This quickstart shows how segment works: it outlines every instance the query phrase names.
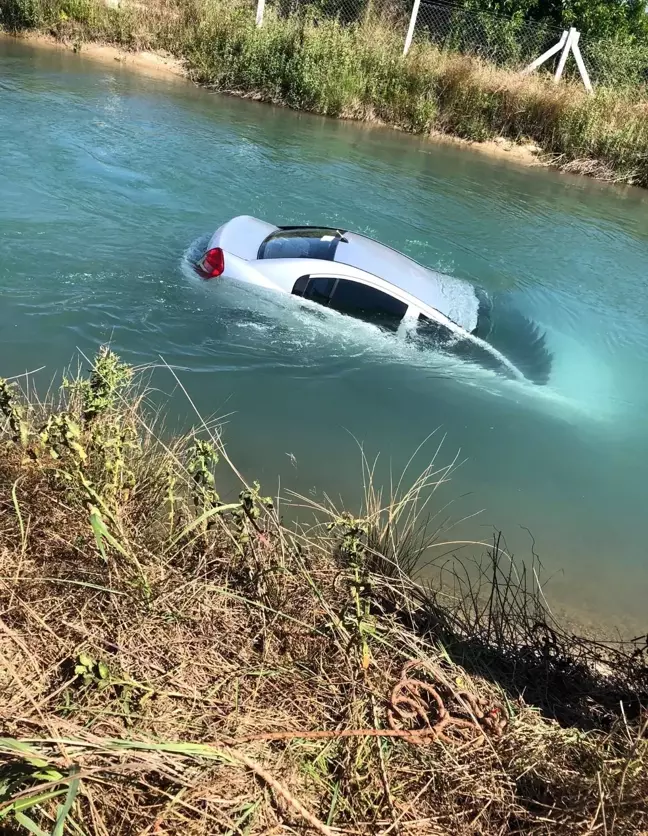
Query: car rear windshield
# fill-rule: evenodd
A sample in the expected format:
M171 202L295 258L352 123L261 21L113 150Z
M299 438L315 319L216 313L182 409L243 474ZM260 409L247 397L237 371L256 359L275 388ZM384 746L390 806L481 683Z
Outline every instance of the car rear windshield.
M311 227L313 228L288 228L280 229L268 236L261 245L258 254L258 259L299 258L317 259L329 261L333 261L337 247L343 237L343 232L333 229Z

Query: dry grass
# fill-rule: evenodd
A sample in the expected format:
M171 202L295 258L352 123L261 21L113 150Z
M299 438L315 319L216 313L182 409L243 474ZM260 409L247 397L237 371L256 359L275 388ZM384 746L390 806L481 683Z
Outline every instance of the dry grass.
M170 445L161 442L144 391L112 354L102 352L88 381L74 380L48 404L30 403L13 387L0 381L0 720L0 826L3 833L156 834L590 834L640 834L648 825L648 743L641 703L648 689L641 647L600 645L570 637L549 621L535 586L527 584L500 548L491 549L482 570L463 577L456 567L434 591L414 585L404 568L429 553L434 537L434 489L451 471L433 464L410 489L403 478L383 501L368 465L365 472L366 506L356 518L324 504L316 509L320 522L308 532L286 529L256 486L242 483L240 502L223 505L217 497L214 466L231 467L218 435L206 428ZM441 720L436 693L458 723Z

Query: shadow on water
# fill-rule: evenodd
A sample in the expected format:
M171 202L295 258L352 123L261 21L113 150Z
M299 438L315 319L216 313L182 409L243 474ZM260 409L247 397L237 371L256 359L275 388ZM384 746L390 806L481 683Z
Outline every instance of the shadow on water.
M375 568L392 575L396 582L394 587L381 585L377 594L379 609L390 613L421 635L442 645L451 658L468 672L498 683L512 701L523 697L526 703L536 706L548 717L567 727L609 730L617 724L641 721L648 698L648 634L624 640L615 637L607 641L587 637L556 619L548 607L538 580L542 568L534 558L528 565L513 561L507 553L501 535L495 534L492 546L481 559L470 561L454 558L434 566L435 584L414 589L407 583L407 607L403 608L395 564L378 558Z

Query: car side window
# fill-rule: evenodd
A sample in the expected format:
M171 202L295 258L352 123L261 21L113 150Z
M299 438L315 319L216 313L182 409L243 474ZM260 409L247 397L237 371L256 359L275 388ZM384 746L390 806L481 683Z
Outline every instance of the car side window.
M303 276L298 278L293 287L292 293L323 305L328 305L331 294L335 286L337 280L333 278L320 277L312 278L309 276Z
M417 335L420 346L424 348L431 348L448 352L451 356L474 363L490 370L502 372L503 368L501 360L476 341L452 332L448 327L429 318L421 313L417 323Z
M337 279L325 277L312 278L305 276L296 280L292 293L332 308L340 312L379 326L388 330L396 331L407 310L407 305L386 293L361 283L345 279Z
M424 314L420 313L418 318L416 331L419 338L423 341L440 347L446 345L455 339L455 335L447 326L428 317Z
M407 304L402 302L389 294L361 283L341 278L337 283L333 291L329 306L340 312L347 314L392 331L396 331L408 308Z
M303 297L324 305L329 305L331 296L334 290L336 282L335 278L316 277L309 280L308 285Z
M292 292L295 295L303 297L309 281L309 276L300 276L295 283Z

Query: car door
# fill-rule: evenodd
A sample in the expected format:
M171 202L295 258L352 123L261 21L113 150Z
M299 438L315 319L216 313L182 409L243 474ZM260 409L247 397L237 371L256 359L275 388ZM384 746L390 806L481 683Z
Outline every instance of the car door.
M377 326L383 330L393 332L397 331L408 309L408 305L390 294L362 282L341 277L308 275L298 278L293 288L293 294L318 303L344 314Z

